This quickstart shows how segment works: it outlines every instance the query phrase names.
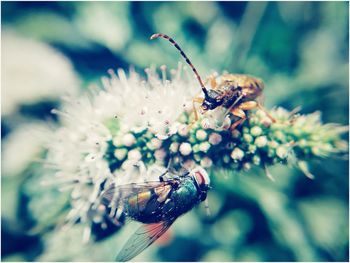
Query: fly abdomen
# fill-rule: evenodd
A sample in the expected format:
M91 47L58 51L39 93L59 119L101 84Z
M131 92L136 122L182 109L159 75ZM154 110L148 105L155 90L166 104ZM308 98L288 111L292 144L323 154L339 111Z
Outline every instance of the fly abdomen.
M129 198L128 203L128 205L138 211L140 211L144 210L147 204L151 197L151 191L146 191L137 194Z
M160 186L153 189L136 194L132 196L128 199L128 208L127 206L128 215L134 219L143 223L152 223L159 222L162 217L163 217L164 213L164 202L168 200L171 189L171 185L163 185L165 186Z

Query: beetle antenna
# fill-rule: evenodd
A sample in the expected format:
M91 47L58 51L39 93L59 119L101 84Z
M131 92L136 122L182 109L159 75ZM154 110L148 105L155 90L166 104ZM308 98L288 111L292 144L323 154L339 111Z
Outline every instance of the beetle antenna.
M203 82L195 67L193 66L191 62L183 51L177 43L170 37L164 34L158 33L154 34L149 38L152 40L160 37L165 39L172 43L180 52L180 53L183 57L187 63L191 68L196 76L205 95L207 95L207 90L203 83Z

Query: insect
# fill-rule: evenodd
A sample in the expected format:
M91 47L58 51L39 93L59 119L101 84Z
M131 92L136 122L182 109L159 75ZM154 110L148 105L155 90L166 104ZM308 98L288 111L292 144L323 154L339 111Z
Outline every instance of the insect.
M208 189L209 191L210 180L208 175L204 169L199 166L180 175L170 173L169 170L159 176L159 181L153 181L117 186L113 185L106 190L102 195L103 202L120 208L126 217L144 224L130 237L118 255L116 261L128 261L140 253L154 242L165 233L178 217L189 211L195 206L206 199Z
M225 115L226 116L229 112L234 116L240 118L231 125L231 131L239 125L243 123L247 118L245 111L257 108L263 110L273 123L275 122L274 118L268 113L258 101L257 99L262 94L264 87L263 81L260 79L249 75L237 74L222 74L220 83L217 83L216 78L213 76L209 77L208 81L210 81L211 89L206 88L199 74L179 45L170 37L164 34L158 33L152 35L150 39L163 38L167 40L177 48L182 56L193 71L198 80L204 94L204 98L200 96L193 98L193 108L196 122L199 119L197 110L195 105L199 103L200 104L200 111L202 115L209 110L213 110L219 107L223 107L227 109Z

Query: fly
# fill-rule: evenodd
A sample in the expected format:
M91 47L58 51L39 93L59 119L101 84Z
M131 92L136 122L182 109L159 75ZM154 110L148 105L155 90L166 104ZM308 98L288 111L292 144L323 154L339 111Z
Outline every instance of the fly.
M120 186L112 185L102 193L102 201L110 206L116 207L123 211L120 215L122 214L131 219L140 222L144 224L130 237L116 258L117 261L128 261L136 256L162 236L176 220L179 217L189 211L198 204L205 200L209 189L210 181L208 174L204 169L198 166L190 171L180 174L173 174L167 171L159 176L159 181L152 181L141 183L134 183Z

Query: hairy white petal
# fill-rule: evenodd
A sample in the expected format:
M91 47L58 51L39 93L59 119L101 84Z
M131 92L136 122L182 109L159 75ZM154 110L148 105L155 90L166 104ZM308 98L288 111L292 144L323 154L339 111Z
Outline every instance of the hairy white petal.
M56 178L50 178L65 187L72 184L71 201L72 210L66 218L71 224L80 218L82 222L102 221L100 214L96 211L100 203L102 183L105 189L111 184L120 185L143 182L152 175L156 181L161 173L153 173L149 175L146 168L141 161L142 156L140 150L134 147L137 135L147 129L159 137L151 141L152 148L158 149L161 145L163 139L179 131L180 125L178 119L183 111L184 105L189 104L192 98L198 90L195 78L183 76L181 64L171 80L165 80L164 68L162 80L157 74L155 69L146 69L146 80L132 70L127 74L124 70L109 71L110 77L102 79L103 89L92 87L90 93L79 98L65 97L65 104L61 110L52 111L60 116L62 126L53 132L48 147L47 162L57 168ZM117 160L121 161L126 158L119 170L111 171L105 158L108 142L120 148L111 153ZM157 150L154 155L155 160L163 161L167 153L163 150ZM118 133L114 135L107 125L108 121L118 125ZM185 145L181 145L180 152L186 153ZM181 128L183 132L187 129L187 125L182 125Z

